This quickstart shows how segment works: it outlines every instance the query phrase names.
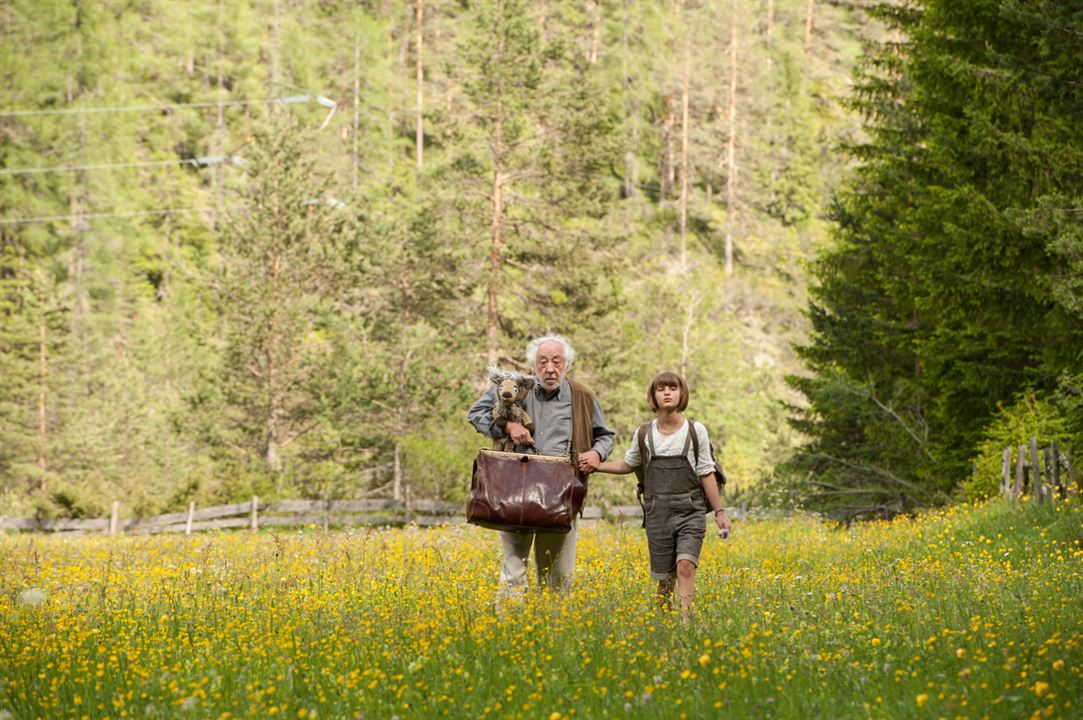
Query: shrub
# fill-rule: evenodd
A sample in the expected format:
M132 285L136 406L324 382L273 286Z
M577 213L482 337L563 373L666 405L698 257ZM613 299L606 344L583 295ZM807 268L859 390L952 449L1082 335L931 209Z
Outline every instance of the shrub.
M961 490L966 500L977 500L995 496L999 490L1001 478L1001 467L1004 448L1012 447L1012 468L1016 460L1019 446L1029 444L1030 438L1036 438L1040 447L1048 446L1052 440L1062 441L1067 435L1067 424L1065 419L1053 404L1030 393L1025 393L1017 398L1014 404L1008 407L998 404L998 410L986 430L973 463L974 470L970 478L963 483Z

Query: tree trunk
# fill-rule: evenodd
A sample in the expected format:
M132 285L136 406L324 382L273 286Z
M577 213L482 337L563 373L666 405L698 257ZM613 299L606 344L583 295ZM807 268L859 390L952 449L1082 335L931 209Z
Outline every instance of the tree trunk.
M275 473L279 473L281 469L280 446L276 436L276 415L278 414L273 412L269 418L267 424L267 437L265 455L265 461L268 469Z
M222 139L225 132L223 97L225 89L224 73L220 61L216 81L219 94L219 103L216 109L216 118L215 129L212 135L212 155L224 154L225 144ZM212 228L216 227L219 214L221 210L222 192L222 174L224 170L224 162L212 166L211 177L213 201L210 224ZM219 0L218 7L218 20L221 26L225 27L224 9L223 0ZM217 51L221 62L224 58L225 50L220 41Z
M279 382L277 361L275 355L275 333L271 332L271 341L264 350L264 357L266 364L266 388L269 405L265 428L265 450L264 457L267 468L272 472L278 474L282 470L280 433L281 415L281 400L278 386Z
M46 472L48 468L47 459L47 321L45 309L45 290L41 288L39 294L39 317L38 380L39 384L38 403L38 465L41 475L36 484L35 490L43 493L47 491Z
M672 194L675 171L672 154L672 138L675 121L674 108L676 101L674 92L667 92L663 97L664 109L661 143L661 154L659 205L663 204Z
M814 0L807 0L804 35L804 51L807 56L810 49L811 43L811 37L813 24L814 8Z
M423 0L416 0L416 82L417 86L416 91L417 95L416 102L416 166L418 170L423 168L424 139L423 118L423 21L424 7Z
M591 31L591 37L588 54L588 61L591 66L597 63L599 53L601 29L602 22L601 21L602 10L600 0L591 0L590 4L591 22L592 26Z
M497 285L501 267L501 238L502 188L501 167L498 162L494 164L491 191L492 216L491 221L491 245L488 293L488 359L490 363L496 363L498 359L499 331L499 316L497 298ZM499 136L501 125L498 118L497 131Z
M498 81L496 92L497 100L495 108L494 134L492 155L493 169L490 201L492 206L490 233L491 244L489 281L488 288L488 359L490 363L498 362L499 332L498 292L498 280L501 268L501 223L503 211L502 183L504 145L503 140L503 124L502 83ZM506 48L504 36L502 32L497 43L497 56L498 62L502 61ZM498 11L502 17L505 10L503 2L499 2Z
M394 32L395 24L392 4L390 0L385 0L384 7L384 12L388 20L387 44L386 49L386 61L389 72L394 68ZM395 118L393 92L390 88L388 94L388 103L386 121L384 125L385 147L391 147L395 133ZM387 167L389 171L394 170L395 152L387 152Z
M726 198L727 212L725 246L725 271L728 276L733 274L733 234L736 210L735 202L736 166L735 156L737 128L736 119L737 76L737 43L736 0L731 0L730 59L729 105L728 112L729 129L727 143L727 165Z
M402 499L403 495L403 488L401 462L401 445L400 441L397 437L393 449L393 472L392 491L393 499L397 501ZM402 424L400 419L399 425L401 429Z
M774 3L774 0L768 0L767 5L765 35L766 61L766 70L769 75L773 68L773 58L772 54L773 46Z
M765 35L766 73L766 83L773 93L773 83L771 83L771 76L773 72L773 35L774 13L774 0L768 0L767 11ZM769 136L772 125L772 109L770 101L766 104L765 113L765 125ZM771 179L773 185L774 177L774 165L772 162Z
M413 351L406 348L406 340L407 330L410 320L409 285L406 266L404 264L400 283L401 295L401 317L399 339L401 359L398 373L399 385L398 397L406 399L410 396L407 387ZM401 441L405 434L407 423L407 408L400 404L396 411L395 438L393 453L393 498L400 501L403 497L404 487L401 457Z
M630 226L632 215L635 211L638 194L638 172L637 157L639 134L637 121L638 109L636 102L628 103L632 90L628 61L630 50L629 46L630 20L629 0L624 0L625 18L622 29L622 43L623 49L622 62L624 123L627 128L630 124L630 135L624 155L623 197L630 201L625 217L626 224ZM639 7L638 2L634 6Z
M360 96L361 92L360 43L360 36L359 31L355 31L354 40L354 67L353 90L353 111L352 132L353 136L352 161L353 171L352 186L354 190L358 189L360 176Z
M264 349L264 358L266 365L266 373L265 377L267 396L269 405L266 426L265 462L269 470L278 474L282 468L280 453L281 442L280 437L281 431L282 401L279 385L279 369L276 356L280 330L276 320L273 316L270 321L271 325L267 345ZM276 252L271 259L270 283L272 287L271 298L276 305L279 296L278 287L282 265L281 255Z
M680 167L679 218L680 264L683 273L687 267L687 228L688 184L689 165L688 160L689 125L690 67L690 54L689 29L685 18L684 27L684 39L681 96L681 139L679 163Z
M86 264L88 255L86 238L87 224L82 215L89 204L85 170L79 170L76 175L75 187L69 196L69 222L72 233L73 246L68 263L68 279L74 295L74 308L77 315L84 316L89 313L90 305L85 280ZM85 115L80 112L77 116L78 132L78 156L81 162L85 164L87 160L86 153L87 139ZM84 88L78 79L69 77L67 83L67 101L70 106L83 95ZM83 65L83 46L80 32L82 7L78 5L76 21L76 70Z
M693 334L695 324L697 307L700 301L698 296L690 295L688 297L688 304L686 310L685 322L682 327L682 350L679 365L681 375L686 376L690 361L691 351L691 338Z
M281 90L281 79L280 56L279 42L280 38L280 4L279 0L274 0L273 5L273 17L272 32L270 41L271 83L271 90L269 94L273 97L277 95ZM273 110L280 106L276 103L271 106Z

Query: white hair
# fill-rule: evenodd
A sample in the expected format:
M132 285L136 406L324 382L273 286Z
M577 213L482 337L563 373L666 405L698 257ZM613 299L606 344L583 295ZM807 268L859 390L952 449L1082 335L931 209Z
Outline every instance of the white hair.
M563 347L565 362L565 372L571 367L575 358L575 352L568 340L558 334L548 334L543 336L535 338L529 342L526 348L526 355L528 362L532 368L534 367L538 350L541 346L547 343L554 342L559 344Z

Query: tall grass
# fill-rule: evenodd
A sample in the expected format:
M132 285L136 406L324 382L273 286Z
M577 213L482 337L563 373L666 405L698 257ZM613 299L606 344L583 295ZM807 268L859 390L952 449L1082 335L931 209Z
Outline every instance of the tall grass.
M1083 513L1078 501L1050 509L997 503L836 530L811 519L740 522L729 541L708 537L697 578L696 612L689 622L652 606L643 533L636 527L591 526L581 529L575 590L565 597L535 592L512 604L494 604L499 555L496 534L473 528L200 535L193 537L0 537L0 718L194 717L375 718L703 718L1083 718Z

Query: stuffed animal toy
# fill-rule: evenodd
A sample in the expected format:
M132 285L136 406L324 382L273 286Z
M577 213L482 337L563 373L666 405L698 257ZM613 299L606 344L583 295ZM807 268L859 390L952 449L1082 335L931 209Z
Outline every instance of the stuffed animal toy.
M533 434L534 424L522 405L528 393L534 386L534 378L529 375L513 371L501 370L490 364L488 371L489 378L496 387L496 404L492 411L495 423L502 431L508 420L522 424ZM509 437L494 440L494 449L508 451L514 450L514 444Z

